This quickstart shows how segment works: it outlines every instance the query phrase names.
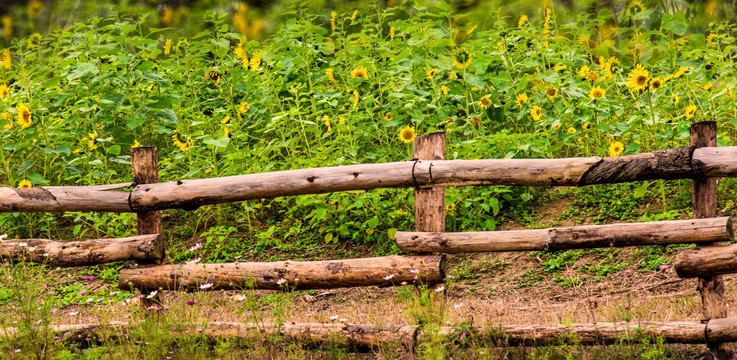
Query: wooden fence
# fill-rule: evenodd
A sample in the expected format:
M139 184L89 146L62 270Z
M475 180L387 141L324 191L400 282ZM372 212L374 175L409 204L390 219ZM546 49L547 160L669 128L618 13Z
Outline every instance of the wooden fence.
M156 147L142 147L131 149L134 183L97 186L56 186L25 188L0 187L0 212L85 211L134 212L138 215L138 237L66 242L41 239L6 240L0 243L0 256L62 266L80 266L135 259L144 265L120 271L120 287L142 290L195 290L203 283L213 283L212 289L238 289L247 286L263 289L280 289L277 280L285 279L289 288L306 289L399 284L404 281L433 284L445 281L445 253L517 251L550 251L570 249L696 243L701 246L683 249L677 255L674 268L680 277L698 277L706 320L670 322L604 323L561 325L504 325L492 334L475 329L476 335L519 345L550 343L576 334L576 341L585 344L605 344L624 337L659 336L672 343L707 343L718 360L733 356L724 343L737 341L737 318L728 318L722 274L737 272L737 245L721 245L734 240L730 217L716 217L716 178L737 176L737 147L716 147L716 122L701 122L691 126L691 146L628 156L605 158L445 160L445 133L433 133L416 137L411 161L292 170L197 180L183 180L159 183ZM190 210L205 205L264 198L393 187L415 188L415 232L398 231L395 236L399 248L419 255L303 262L160 265L165 249L161 236L161 209L179 208ZM652 179L692 179L693 220L684 220L511 231L445 233L445 186L479 185L575 186L636 181ZM410 347L423 336L417 327L401 325L374 327L367 325L292 324L268 326L286 335L318 341L329 333L351 343L371 346L381 341L396 340ZM246 336L247 330L260 327L253 324L219 323L205 331L214 336ZM96 325L61 325L54 330L66 334L94 333L103 327ZM120 322L111 326L129 326ZM451 328L441 330L450 335Z

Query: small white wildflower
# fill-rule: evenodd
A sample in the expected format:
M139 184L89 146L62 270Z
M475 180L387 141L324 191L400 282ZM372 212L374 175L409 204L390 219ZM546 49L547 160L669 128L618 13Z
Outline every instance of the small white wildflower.
M445 289L444 285L441 285L434 290L436 292L441 292L445 290Z
M245 300L246 298L245 296L241 294L238 294L234 296L234 299L237 301L241 302Z
M29 245L25 242L21 242L17 244L19 245L17 246L22 247L26 247Z
M461 308L464 304L462 301L461 303L455 304L452 306L456 309Z
M331 315L329 319L332 321L333 321L339 318L339 315L333 315L332 317Z
M199 242L193 246L189 248L190 249L188 250L193 252L202 248L203 247L201 243Z
M7 234L3 234L1 235L0 236L0 241L1 241L7 238L8 236Z
M409 272L413 274L418 274L419 272L419 270L417 269L410 269Z
M198 257L190 261L186 262L186 264L196 264L200 262L201 261L201 257Z
M286 283L287 281L286 279L282 278L281 278L276 281L277 286L278 285L282 285Z
M151 299L155 297L157 295L158 291L156 290L154 291L152 291L148 296L147 294L146 298Z
M342 318L338 320L341 322L345 322L348 320L346 318Z
M213 286L213 283L205 283L207 284L203 284L199 286L199 288L205 290L203 289L207 289Z
M72 311L67 314L70 316L77 316L79 313L79 311Z
M395 274L392 274L388 275L384 277L383 278L383 279L388 281L389 280L390 280L395 277Z
M17 349L15 349L16 354L17 353L20 353L21 351L21 349L19 348Z

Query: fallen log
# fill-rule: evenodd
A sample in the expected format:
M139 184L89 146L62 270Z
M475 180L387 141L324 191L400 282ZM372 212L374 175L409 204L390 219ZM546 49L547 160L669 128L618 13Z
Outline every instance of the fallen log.
M63 267L94 265L119 261L126 261L130 260L143 261L162 260L164 252L163 247L159 246L159 233L122 238L101 239L80 241L58 241L43 239L15 239L0 241L0 260L27 261Z
M500 345L523 346L570 344L591 345L604 345L627 341L638 343L642 339L662 339L666 343L702 344L718 342L728 342L737 340L737 317L714 319L706 321L675 321L669 322L647 321L641 321L606 323L579 323L568 325L559 324L541 325L515 325L477 326L461 329L450 327L443 327L437 330L435 334L427 330L420 331L417 338L418 344L427 341L430 337L438 335L444 336L450 340L458 340L463 331L467 331L463 338L475 339Z
M430 256L391 256L370 258L299 262L295 261L242 263L166 265L125 269L120 272L119 285L121 289L135 288L143 291L154 290L179 290L194 291L200 289L221 290L244 289L300 290L363 286L384 286L397 285L403 282L427 284L435 284L443 281L445 276L445 261L442 255Z
M161 210L170 208L195 209L199 206L263 198L382 188L413 187L417 188L476 185L571 186L626 182L654 179L673 179L736 176L737 172L737 147L704 148L682 147L642 154L608 158L518 159L456 160L418 160L377 164L366 164L281 171L205 179L177 181L137 185L130 193L108 190L129 186L78 187L0 188L0 212L25 211L92 211L137 212Z
M677 254L674 261L674 267L676 272L679 277L683 278L702 277L733 273L737 273L737 244L728 245L702 246L682 249Z
M358 348L374 348L385 343L398 344L407 349L414 349L439 335L452 342L464 337L471 344L481 342L504 346L528 346L569 344L586 345L603 345L624 342L639 343L643 339L662 339L666 343L701 344L737 341L737 318L731 317L701 321L674 321L670 322L644 321L605 323L588 323L537 325L494 325L462 327L443 326L435 328L431 326L420 327L413 325L382 325L327 323L310 323L262 324L231 322L188 323L173 325L168 331L178 336L192 336L203 335L211 339L234 338L249 340L272 340L287 339L310 345L327 343ZM66 342L94 341L101 339L114 339L125 335L140 324L124 322L112 322L104 324L51 325L50 330ZM9 337L18 335L18 328L3 328L0 332L3 336Z
M121 184L86 186L57 186L22 188L0 187L0 212L49 212L82 211L131 212L128 202L130 192L120 191L110 191L134 186L131 182Z
M536 251L550 251L574 249L655 245L725 241L730 241L734 239L730 217L700 219L584 226L529 230L469 232L396 232L395 239L400 249L406 251L452 253L469 252Z
M203 335L213 340L218 339L231 339L236 338L250 340L273 340L286 339L308 345L328 344L360 349L371 349L386 343L400 345L410 351L413 346L418 327L414 325L377 325L334 323L287 323L283 324L226 322L209 322L205 323L177 324L168 330L179 336L194 336ZM115 321L102 324L85 324L49 325L50 331L62 341L69 342L96 341L103 339L116 339L126 335L131 330L141 325L135 323ZM15 336L18 332L18 328L7 328L0 330L0 334L7 336Z

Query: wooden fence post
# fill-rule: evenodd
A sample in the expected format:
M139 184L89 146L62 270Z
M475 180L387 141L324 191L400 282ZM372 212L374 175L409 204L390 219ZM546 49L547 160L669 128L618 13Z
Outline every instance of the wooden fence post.
M722 275L703 277L698 279L698 288L702 299L703 315L707 319L727 318L727 306L724 300L724 283ZM692 184L692 202L694 218L708 218L717 216L717 201L716 197L717 183L717 178L705 178L703 179L693 179ZM690 128L690 145L696 147L713 147L717 146L716 138L717 134L715 121L705 121L693 124ZM715 359L732 359L732 354L727 344L719 343L709 343L709 348ZM702 244L705 245L715 245L720 243Z
M158 156L156 147L137 147L131 149L131 162L134 181L136 185L140 184L159 183L158 170ZM161 211L137 212L137 230L139 235L150 234L161 234L162 228ZM160 295L158 293L152 297L146 297L141 299L141 305L145 308L155 305L161 301ZM160 250L163 259L165 252L165 244L162 236L159 236L157 246ZM157 260L156 263L161 263L161 260Z
M424 189L415 188L414 194L415 222L415 231L422 232L445 232L445 187L433 187ZM413 158L419 160L445 160L446 156L445 132L441 131L422 135L415 138L413 144Z

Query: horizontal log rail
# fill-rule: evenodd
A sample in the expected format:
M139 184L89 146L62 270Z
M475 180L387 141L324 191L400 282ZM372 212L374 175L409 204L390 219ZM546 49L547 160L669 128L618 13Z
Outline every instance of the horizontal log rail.
M730 217L711 218L653 222L630 223L553 228L534 230L493 231L473 232L396 232L395 239L400 249L407 251L447 253L476 252L531 251L549 251L575 249L694 243L703 243L729 241L734 239Z
M150 234L121 238L100 239L79 241L58 241L43 239L15 239L0 241L0 260L13 261L27 261L63 267L96 265L110 262L136 260L146 262L151 262L163 259L164 251L162 242L158 241L159 234Z
M716 177L729 177L737 175L737 147L682 147L636 155L606 158L519 159L453 160L418 160L377 164L367 164L292 170L215 178L146 184L139 184L130 191L112 191L132 185L126 184L80 187L71 186L22 188L0 188L0 212L79 211L141 212L173 208L194 209L198 206L265 198L380 188L456 186L475 185L572 186L626 182L653 179L670 179Z
M568 344L597 345L612 344L627 340L638 342L642 339L647 338L653 339L662 338L665 343L699 344L729 342L737 341L737 317L731 317L702 321L674 321L670 322L650 321L579 323L568 325L559 324L543 325L499 325L495 327L488 327L476 326L471 328L468 336L473 337L481 341L491 342L502 345L524 346ZM451 327L442 327L439 333L454 337L459 336L459 331ZM423 342L426 335L421 332L418 336L418 341Z
M679 251L674 261L674 267L678 276L682 278L687 278L713 276L732 273L737 273L737 244L729 245L703 246L683 249Z
M370 258L299 262L295 261L269 262L244 262L216 264L198 264L164 265L120 270L119 287L123 289L135 288L143 291L158 290L179 290L194 291L199 289L220 290L251 289L293 290L316 289L363 286L388 286L409 283L435 284L443 281L445 277L445 260L443 255L415 256L394 256Z
M500 325L474 326L464 329L466 338L469 343L483 342L501 345L520 346L572 344L589 345L611 344L623 341L637 342L645 338L656 339L661 338L667 343L700 344L737 341L737 318L732 317L701 321L677 321L667 322L649 321L582 323L567 325L558 324L544 325ZM415 325L381 325L330 323L308 323L262 324L231 322L211 322L191 324L178 324L169 330L177 336L187 335L191 336L204 335L212 339L237 338L249 340L286 339L308 344L327 344L366 348L375 348L386 343L397 344L407 349L414 349L436 335ZM112 322L105 324L86 324L50 325L51 330L63 341L72 342L88 341L86 339L108 339L123 336L125 332L135 328L138 324L126 322ZM436 332L450 341L458 340L463 332L459 328L443 325ZM13 337L18 331L14 328L5 328L0 334Z

